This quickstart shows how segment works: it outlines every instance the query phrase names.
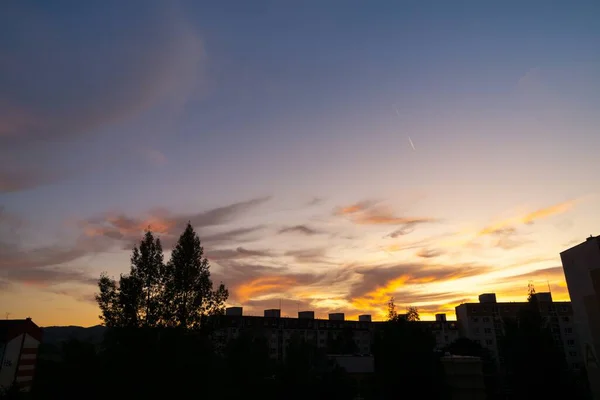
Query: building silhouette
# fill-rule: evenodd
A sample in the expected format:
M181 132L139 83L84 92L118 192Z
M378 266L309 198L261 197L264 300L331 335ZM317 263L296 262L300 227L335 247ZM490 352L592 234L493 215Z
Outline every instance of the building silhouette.
M574 314L575 329L580 339L580 350L583 355L583 359L594 400L600 400L600 362L597 357L600 349L600 236L591 236L583 242L560 253L560 255Z
M497 302L495 293L487 293L479 296L479 303L464 303L456 307L456 313L460 336L474 341L489 351L498 365L503 364L498 343L504 332L504 320L516 318L520 310L528 304L527 302ZM566 361L571 369L578 370L583 366L583 357L580 350L579 341L575 329L573 309L570 302L554 302L550 292L534 294L538 302L540 313L550 328L556 345L564 352Z
M29 318L21 320L0 320L0 391L9 389L12 385L16 384L21 391L29 391L31 387L33 380L37 358L38 347L42 339L42 330Z
M243 307L228 307L224 315L219 318L218 327L216 335L225 343L238 337L244 332L251 332L262 335L267 339L270 357L282 361L286 355L287 347L295 335L320 348L326 349L331 342L339 339L351 337L355 345L356 350L355 354L363 356L372 355L372 345L375 332L382 322L372 321L371 315L360 315L357 320L346 320L344 313L330 313L327 319L315 318L314 311L298 311L298 318L288 317L282 317L279 309L264 310L263 316L257 316L243 315ZM433 335L436 340L436 350L441 350L459 338L459 331L456 321L448 321L445 314L436 314L436 321L421 321L417 322Z

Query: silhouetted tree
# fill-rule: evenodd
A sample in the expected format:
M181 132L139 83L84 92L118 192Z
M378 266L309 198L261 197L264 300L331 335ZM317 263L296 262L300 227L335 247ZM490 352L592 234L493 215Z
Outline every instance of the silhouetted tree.
M406 315L405 317L407 321L411 321L413 322L420 321L420 316L417 307L413 306L408 306L406 309Z
M135 276L136 282L140 287L139 294L140 294L138 315L141 325L147 327L153 327L159 325L163 316L163 311L161 307L163 299L161 298L164 292L163 287L165 279L165 271L162 246L159 238L154 238L152 232L148 231L141 242L139 247L134 247L131 258L131 276Z
M165 297L164 298L167 320L171 326L176 326L186 328L199 328L206 316L223 314L224 310L224 304L228 297L228 292L223 283L214 291L209 271L210 265L206 258L199 238L189 222L171 254L171 258L166 267Z
M131 259L131 267L128 275L121 275L118 283L105 273L101 274L98 284L99 292L95 297L101 311L100 317L107 327L129 328L144 327L149 328L165 326L170 327L199 328L203 318L210 315L223 314L224 304L228 297L228 292L223 284L214 291L209 271L210 265L204 255L200 240L189 223L172 252L170 262L165 266L163 262L163 251L160 241L148 230L138 246L133 248Z
M388 321L395 321L398 317L398 315L396 310L395 301L394 297L391 297L388 302Z
M425 398L438 398L442 379L438 355L434 354L435 338L415 320L415 314L410 321L406 318L398 317L383 324L376 333L373 349L375 360L375 369L377 377L379 395L383 398L398 398L398 387L420 387L422 391L421 395ZM394 302L392 298L388 304L388 310L390 309L389 304Z
M161 244L159 239L154 237L151 231L147 231L139 246L132 250L130 273L126 275L121 275L118 284L105 273L101 274L98 284L100 293L96 295L96 300L101 310L101 318L107 327L155 327L161 324L164 311L162 307L164 292L165 269L163 263L163 253Z

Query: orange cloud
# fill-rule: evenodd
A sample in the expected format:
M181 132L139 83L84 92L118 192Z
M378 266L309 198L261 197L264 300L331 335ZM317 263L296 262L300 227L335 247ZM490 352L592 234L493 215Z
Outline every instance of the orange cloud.
M493 234L501 232L508 232L514 225L521 224L531 224L538 220L561 214L570 210L574 205L576 201L569 201L548 207L536 210L525 215L501 221L486 227L479 232L479 236Z
M266 294L275 291L284 290L293 286L297 283L295 278L283 276L262 276L245 283L240 284L235 290L236 295L240 301L244 301L261 294Z
M431 222L435 222L436 218L410 217L400 217L396 216L390 211L382 207L376 207L374 202L364 201L348 206L338 208L335 213L337 215L351 215L354 223L366 225L406 225L411 227L418 224Z
M391 296L392 296L408 284L421 284L433 282L437 279L435 276L413 277L409 275L402 275L389 281L385 285L380 286L360 297L351 299L352 306L360 310L375 310L380 311L385 308L385 306Z

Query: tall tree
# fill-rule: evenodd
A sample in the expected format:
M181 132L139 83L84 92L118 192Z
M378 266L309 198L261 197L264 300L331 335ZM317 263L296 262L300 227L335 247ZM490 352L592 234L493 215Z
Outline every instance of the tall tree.
M107 327L154 327L159 325L163 312L161 308L161 301L163 294L164 272L162 247L159 239L154 237L151 231L147 231L139 246L134 247L132 253L130 271L128 275L121 275L118 283L103 272L98 282L99 292L96 296L96 300L101 310L101 318Z
M196 328L200 327L204 318L209 315L223 314L224 304L228 296L228 292L222 283L215 291L210 276L210 265L206 258L199 238L190 223L188 223L171 254L171 258L166 268L165 295L169 302L165 304L168 318L172 325L185 328Z
M117 327L122 325L121 320L121 307L119 299L119 289L115 280L111 278L104 271L98 280L99 292L95 297L101 311L100 318L106 327Z
M396 309L394 297L391 297L388 302L388 321L393 321L397 320L398 316Z
M153 327L157 325L161 322L162 312L161 307L162 287L164 283L165 266L164 268L162 245L159 238L155 239L151 231L147 231L143 239L140 243L139 247L134 247L131 258L131 276L136 277L136 284L139 285L139 308L137 312L140 324L147 327Z

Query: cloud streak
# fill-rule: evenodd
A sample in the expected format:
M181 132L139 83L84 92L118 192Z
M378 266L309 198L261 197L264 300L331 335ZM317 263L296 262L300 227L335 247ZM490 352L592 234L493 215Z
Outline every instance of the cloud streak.
M340 207L334 210L334 215L349 217L354 223L361 225L402 225L403 227L394 232L401 232L413 228L417 225L427 223L438 222L437 218L425 217L402 217L394 215L391 211L381 206L376 202L372 201L363 201L347 206Z
M294 225L296 226L292 226L280 229L278 233L280 234L293 233L309 236L317 235L322 233L321 231L317 230L306 225Z
M195 228L199 229L221 225L231 222L250 210L259 206L268 201L271 197L263 197L234 203L195 214L176 215L164 210L152 210L144 217L134 217L121 214L109 213L79 222L86 234L91 237L104 236L112 239L124 241L127 249L139 240L140 235L148 228L159 235L166 245L171 245L185 225L189 221ZM222 242L258 231L261 227L252 227L233 230L228 232L213 234L201 239L208 242Z
M514 233L516 225L532 225L535 221L548 218L557 215L565 213L573 208L576 202L574 201L568 201L544 208L541 208L520 216L504 220L490 225L483 228L479 233L480 236L496 234L505 234Z

